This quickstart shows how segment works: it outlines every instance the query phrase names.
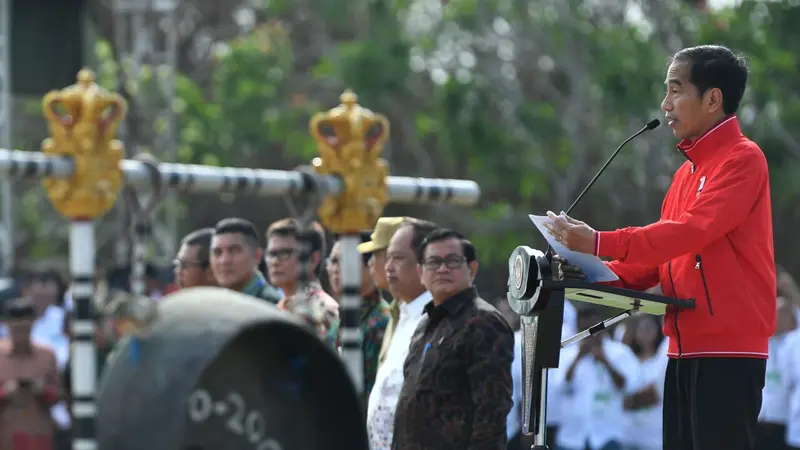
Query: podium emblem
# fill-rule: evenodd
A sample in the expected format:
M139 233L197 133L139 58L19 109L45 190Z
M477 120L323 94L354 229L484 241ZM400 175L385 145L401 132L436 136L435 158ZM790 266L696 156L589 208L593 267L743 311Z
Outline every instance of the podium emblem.
M513 268L513 273L515 288L519 290L522 286L523 282L524 263L523 259L521 255L517 255L514 261Z

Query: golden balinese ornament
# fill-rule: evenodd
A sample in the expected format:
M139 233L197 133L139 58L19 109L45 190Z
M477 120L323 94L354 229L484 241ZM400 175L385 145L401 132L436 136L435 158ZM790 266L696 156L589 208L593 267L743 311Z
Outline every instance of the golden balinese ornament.
M101 216L113 207L123 184L123 175L120 164L124 156L124 145L115 138L118 124L126 116L127 104L119 94L110 92L96 84L94 74L85 68L78 73L77 83L61 90L48 93L43 99L42 106L50 135L42 144L42 151L49 156L66 156L72 159L74 166L73 176L68 179L46 178L43 183L50 201L59 212L71 220L90 220Z
M316 141L319 154L311 163L318 174L339 176L343 181L344 191L336 196L328 196L321 203L318 214L323 225L335 233L350 233L373 228L388 201L386 180L389 174L387 162L380 157L389 132L389 122L385 117L360 106L354 93L348 90L340 98L342 104L326 112L315 114L310 123L310 132Z

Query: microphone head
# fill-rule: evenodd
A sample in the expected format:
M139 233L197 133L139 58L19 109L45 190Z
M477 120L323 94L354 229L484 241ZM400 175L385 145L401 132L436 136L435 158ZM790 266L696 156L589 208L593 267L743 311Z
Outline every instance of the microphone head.
M656 128L660 125L660 120L658 119L654 119L647 123L646 128L648 130L652 130Z

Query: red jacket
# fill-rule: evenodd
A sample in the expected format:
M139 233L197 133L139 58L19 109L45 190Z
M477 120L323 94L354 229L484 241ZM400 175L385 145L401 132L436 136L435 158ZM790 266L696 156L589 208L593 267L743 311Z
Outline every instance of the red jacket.
M768 358L768 341L776 327L776 279L768 170L765 156L758 146L742 134L736 116L731 116L694 141L682 140L677 149L688 159L677 171L662 206L661 219L656 223L643 227L631 227L609 232L596 232L597 255L616 259L608 265L621 279L613 284L641 291L660 283L663 295L697 300L694 309L668 307L662 331L670 338L668 355L674 358L715 357L743 357Z

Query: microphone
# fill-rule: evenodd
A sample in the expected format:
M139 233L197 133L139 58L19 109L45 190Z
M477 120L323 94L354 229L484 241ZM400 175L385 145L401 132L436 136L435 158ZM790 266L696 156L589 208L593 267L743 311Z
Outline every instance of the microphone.
M644 127L628 138L619 146L605 163L599 170L593 178L566 211L568 216L574 208L593 185L625 145L640 135L656 128L660 125L660 119L653 119L644 126Z
M541 353L536 356L539 343L543 340L560 339L561 326L553 326L563 321L563 304L558 304L551 307L545 306L533 320L529 321L527 317L523 317L521 327L523 337L522 341L523 387L523 407L522 428L524 434L535 433L533 449L546 449L545 439L546 425L544 410L546 406L547 390L547 367L558 367L558 353L555 354L555 366L549 365L553 356ZM659 119L653 119L642 128L623 142L613 153L566 211L567 216L571 212L626 144L647 131L657 128L660 124ZM551 265L554 254L553 249L549 244L545 257ZM539 364L541 371L535 371L536 365L533 360L544 358L547 362ZM531 264L538 264L538 261L531 260ZM538 387L542 391L534 391L534 387Z

